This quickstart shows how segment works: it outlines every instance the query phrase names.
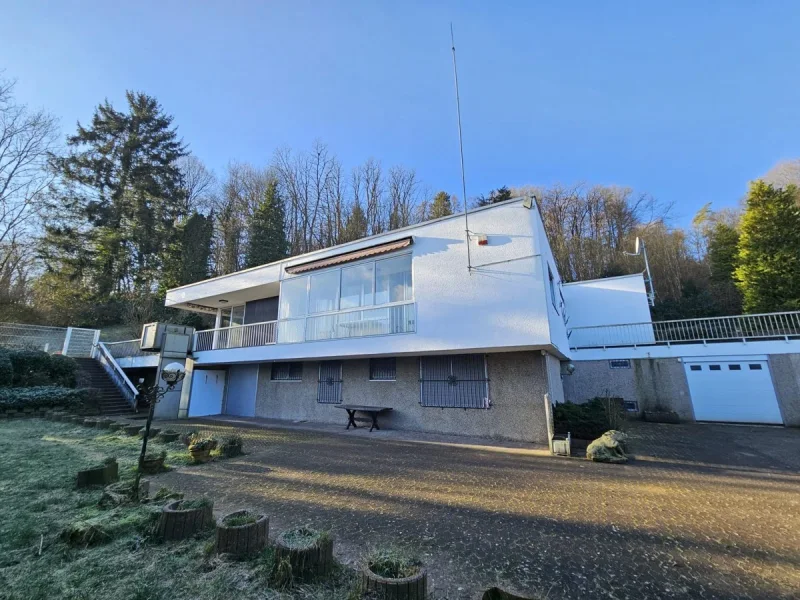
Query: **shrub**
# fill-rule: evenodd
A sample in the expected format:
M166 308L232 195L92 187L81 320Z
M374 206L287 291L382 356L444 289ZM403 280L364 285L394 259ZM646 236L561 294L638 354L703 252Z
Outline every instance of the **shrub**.
M606 431L619 428L621 417L621 410L618 399L600 398L595 398L584 404L577 404L570 402L556 404L553 411L555 433L565 434L569 432L574 438L592 440L598 438Z
M222 442L219 447L222 455L228 458L232 458L242 454L242 449L243 441L241 436L236 434L222 438Z
M13 382L13 368L10 357L10 352L0 347L0 387L4 387L11 386Z
M91 406L94 401L94 396L90 389L76 389L48 386L46 387L12 388L0 388L0 409L46 408L54 406L62 406L69 409L77 410Z
M11 385L15 387L36 387L45 386L74 387L76 382L76 375L78 368L76 361L70 357L58 355L51 355L45 352L36 350L16 350L8 353L8 358L11 364L12 374Z
M213 438L209 438L193 437L188 449L191 451L201 451L212 450L216 448L217 444L217 440Z

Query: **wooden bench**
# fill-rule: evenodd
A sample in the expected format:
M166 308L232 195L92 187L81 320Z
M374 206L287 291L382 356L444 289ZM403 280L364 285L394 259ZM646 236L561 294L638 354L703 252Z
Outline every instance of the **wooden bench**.
M380 430L377 420L378 415L392 411L393 409L389 407L384 407L364 405L344 404L340 404L335 406L348 412L348 423L346 429L349 429L350 427L357 428L356 420L363 420L361 419L356 419L356 413L359 412L368 414L371 419L371 424L370 433L374 429Z

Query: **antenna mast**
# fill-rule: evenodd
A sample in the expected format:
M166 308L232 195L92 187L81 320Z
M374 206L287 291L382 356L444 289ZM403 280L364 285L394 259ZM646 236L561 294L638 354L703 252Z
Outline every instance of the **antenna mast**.
M466 192L463 145L460 105L460 100L456 59L456 53L452 21L450 25L451 33L451 43L452 49L455 87L457 108L458 133L459 137L460 161L461 170L462 190L464 205L465 228L467 249L468 271L471 275L470 232L468 220L468 210Z

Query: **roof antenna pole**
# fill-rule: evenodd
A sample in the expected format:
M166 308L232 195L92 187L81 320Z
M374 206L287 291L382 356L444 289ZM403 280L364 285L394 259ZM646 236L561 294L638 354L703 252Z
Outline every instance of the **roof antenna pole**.
M465 230L466 235L467 253L468 271L471 275L470 232L468 220L468 210L466 192L463 145L460 105L460 101L456 59L456 53L452 21L450 25L451 33L451 44L452 48L455 88L456 96L458 129L459 141L462 190L464 204Z
M623 254L630 256L643 256L645 267L645 284L648 301L651 307L655 305L655 296L651 273L644 240L637 236L635 239L635 248L634 252L623 251Z

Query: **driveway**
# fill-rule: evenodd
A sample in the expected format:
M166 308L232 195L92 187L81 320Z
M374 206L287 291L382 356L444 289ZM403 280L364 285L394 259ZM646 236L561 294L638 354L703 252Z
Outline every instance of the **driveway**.
M629 427L636 459L625 465L596 464L581 459L551 458L543 449L520 446L487 446L469 439L422 437L408 440L396 432L346 432L325 427L309 430L256 421L232 423L207 420L179 423L182 429L199 428L221 436L236 430L244 436L247 456L198 467L186 467L158 477L158 482L196 495L209 494L221 513L249 506L270 515L272 535L285 528L305 524L333 531L339 559L353 564L368 546L393 543L413 547L427 562L436 598L476 598L479 591L496 584L539 598L800 598L800 430L714 425L667 425L635 423Z

